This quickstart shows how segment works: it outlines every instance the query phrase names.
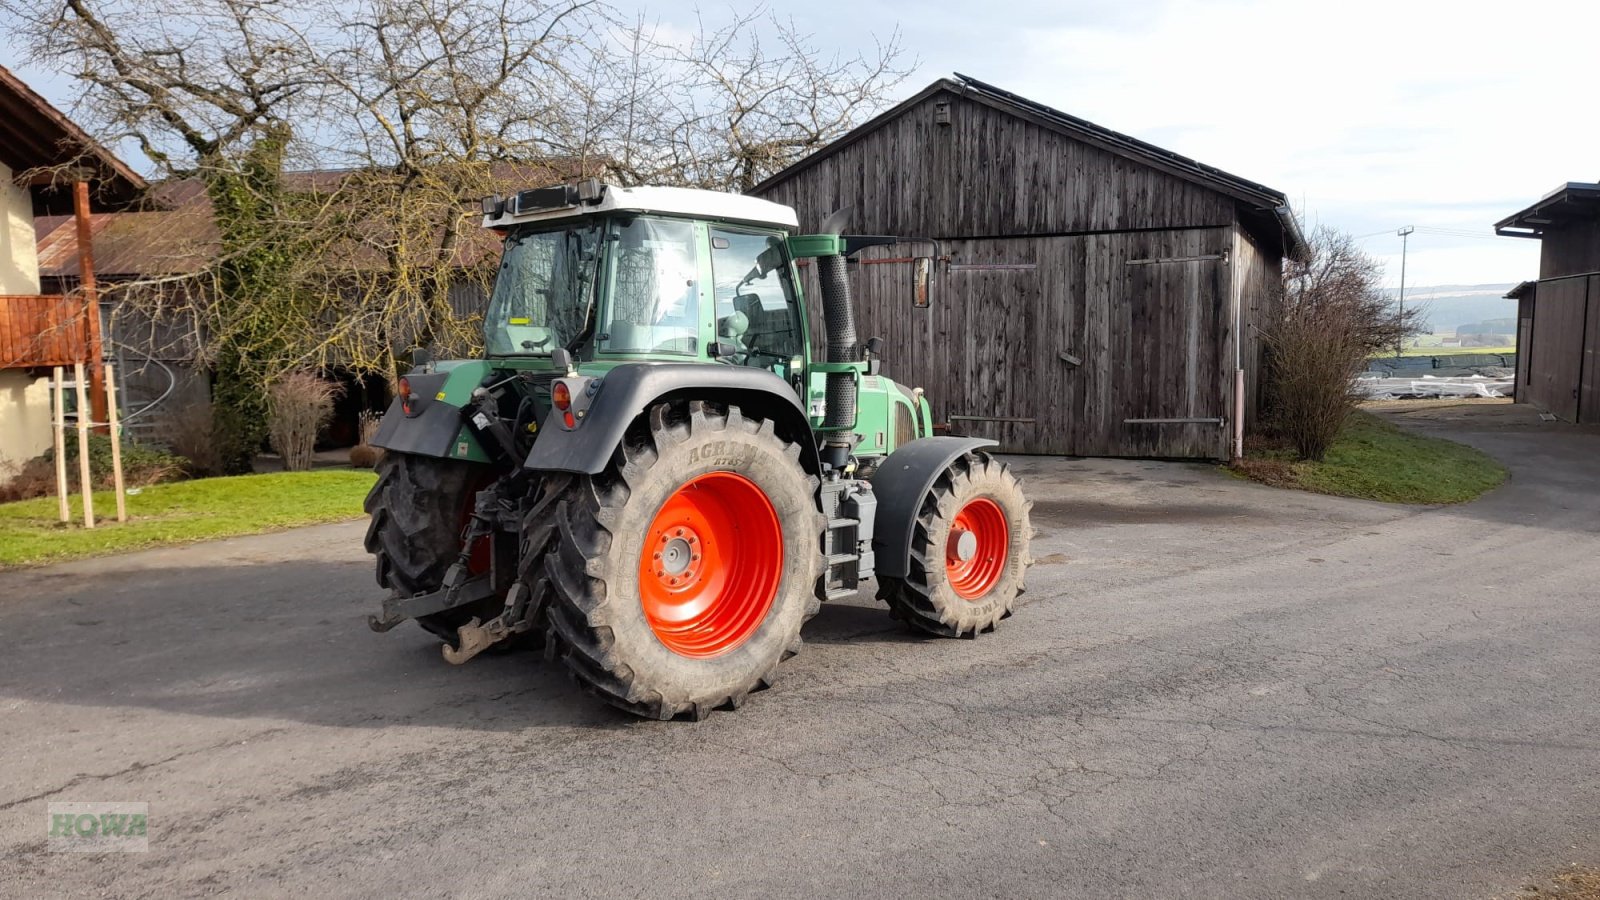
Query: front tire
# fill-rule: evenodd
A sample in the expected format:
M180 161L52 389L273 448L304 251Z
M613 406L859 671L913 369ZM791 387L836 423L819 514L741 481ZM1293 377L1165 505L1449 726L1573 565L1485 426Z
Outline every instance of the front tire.
M892 615L918 631L944 637L971 637L994 630L998 622L1010 615L1016 598L1023 592L1032 534L1029 507L1016 476L1001 462L978 450L959 457L938 477L921 502L911 538L909 567L906 578L879 577L878 598L887 602Z
M550 586L548 649L564 661L580 685L617 707L648 718L703 717L713 709L738 707L748 694L772 684L778 664L799 650L801 626L819 607L814 593L824 521L814 499L817 482L800 466L799 446L776 435L772 421L745 416L739 408L692 401L656 405L629 433L602 474L577 478L556 507L553 549L544 556L544 574Z

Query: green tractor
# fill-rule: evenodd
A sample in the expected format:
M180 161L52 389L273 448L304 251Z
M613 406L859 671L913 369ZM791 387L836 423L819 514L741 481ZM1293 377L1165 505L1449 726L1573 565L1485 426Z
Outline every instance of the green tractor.
M777 665L801 648L801 628L823 601L853 597L869 577L894 616L925 634L968 638L994 629L1022 591L1032 531L1020 481L975 438L933 435L927 400L879 373L880 340L858 343L847 276L849 254L896 238L797 233L793 209L752 197L674 188L610 186L592 180L485 199L483 225L504 235L503 257L486 315L486 359L413 362L374 442L386 451L366 507L372 518L365 542L389 596L369 624L382 632L410 618L445 641L445 659L458 664L491 647L541 643L587 689L622 709L660 720L734 707L773 682ZM797 266L804 260L818 268L827 338L825 361L813 358Z

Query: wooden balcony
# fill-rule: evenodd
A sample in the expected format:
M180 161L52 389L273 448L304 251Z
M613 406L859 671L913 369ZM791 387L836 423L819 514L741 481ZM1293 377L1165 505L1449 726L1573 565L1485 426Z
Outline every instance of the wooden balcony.
M51 295L0 295L0 368L22 368L67 365L88 360L87 342L82 297Z

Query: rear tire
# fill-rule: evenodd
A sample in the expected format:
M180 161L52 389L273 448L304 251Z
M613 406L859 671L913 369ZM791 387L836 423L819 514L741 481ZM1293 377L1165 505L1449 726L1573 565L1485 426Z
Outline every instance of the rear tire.
M1001 462L978 450L959 457L939 476L921 502L910 542L910 559L906 578L879 576L878 598L887 602L892 615L918 631L944 637L971 637L994 630L1000 620L1010 616L1016 597L1023 593L1032 533L1028 502L1015 475Z
M713 709L738 707L749 694L772 684L778 664L799 650L801 626L820 606L814 592L824 520L814 500L817 481L800 466L799 446L776 435L772 422L744 416L739 409L692 401L657 405L631 429L602 474L576 477L557 507L543 574L550 586L547 651L563 660L581 686L617 707L648 718L703 717Z
M365 540L366 549L376 557L376 582L402 598L440 590L449 567L456 561L477 492L492 479L492 470L481 464L388 451L377 464L378 479L363 505L371 517ZM420 626L455 647L459 627L475 617L483 621L499 614L504 605L503 597L491 598L416 619Z

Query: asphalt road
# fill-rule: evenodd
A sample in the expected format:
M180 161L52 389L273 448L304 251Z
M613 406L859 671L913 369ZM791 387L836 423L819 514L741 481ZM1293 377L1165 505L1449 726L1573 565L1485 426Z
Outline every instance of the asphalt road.
M373 635L362 623L376 596L355 523L0 575L0 895L279 895L904 896L1493 897L1570 862L1600 862L1600 434L1548 426L1479 425L1434 423L1508 461L1514 480L1477 503L1449 510L1394 507L1269 490L1197 465L1020 459L1040 529L1030 594L998 632L970 642L911 638L868 600L825 608L775 688L700 724L636 722L581 696L560 671L530 656L489 657L451 668L419 629ZM46 849L47 801L148 801L149 853L69 855Z

